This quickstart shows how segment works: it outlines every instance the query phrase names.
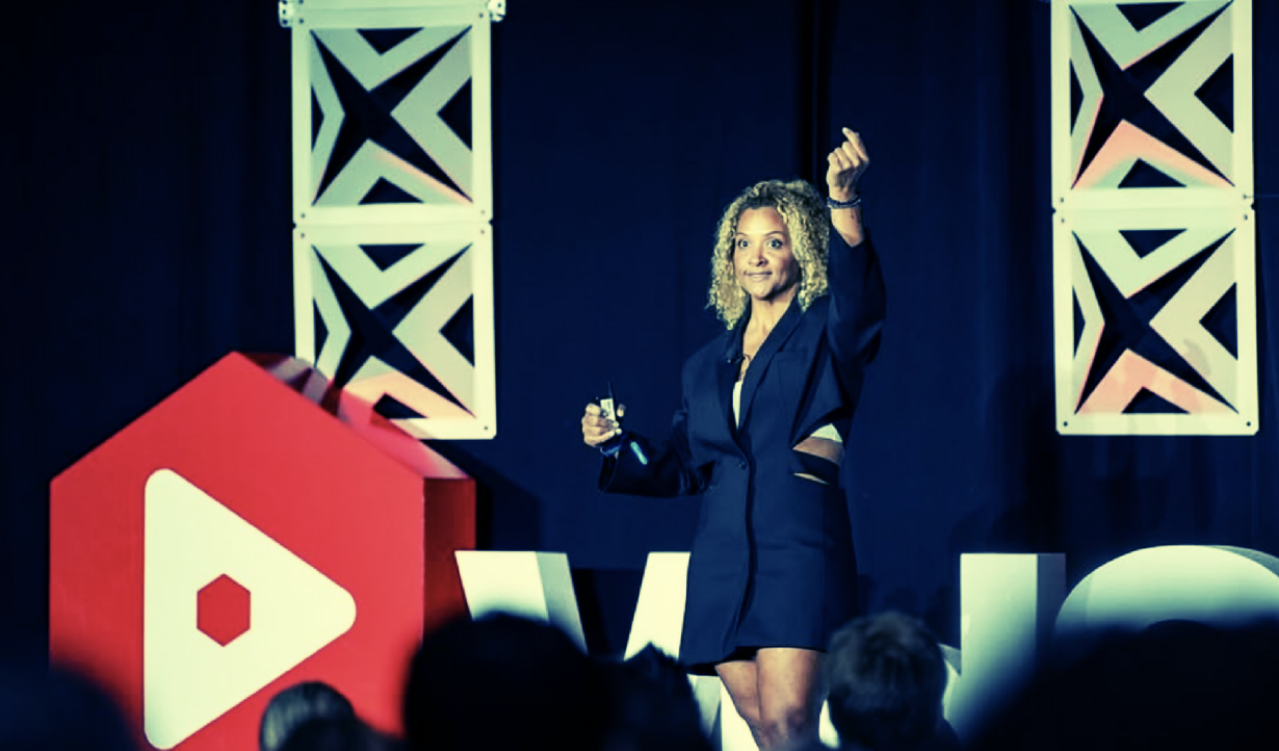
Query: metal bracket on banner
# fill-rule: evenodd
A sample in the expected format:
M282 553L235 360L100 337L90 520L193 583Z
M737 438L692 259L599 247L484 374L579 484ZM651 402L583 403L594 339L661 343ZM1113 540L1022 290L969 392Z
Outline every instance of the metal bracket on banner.
M403 19L423 10L427 10L441 18L449 16L483 18L491 22L501 22L506 14L506 0L308 0L278 0L279 23L284 28L342 26L342 18L354 15L363 18L382 16Z

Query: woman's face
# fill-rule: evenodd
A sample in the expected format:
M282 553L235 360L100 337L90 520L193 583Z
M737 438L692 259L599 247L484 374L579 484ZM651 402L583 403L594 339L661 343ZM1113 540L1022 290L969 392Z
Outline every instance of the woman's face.
M738 219L734 242L733 261L735 276L742 289L756 301L784 301L787 294L793 297L801 272L791 250L791 242L787 228L779 212L771 207L744 210Z

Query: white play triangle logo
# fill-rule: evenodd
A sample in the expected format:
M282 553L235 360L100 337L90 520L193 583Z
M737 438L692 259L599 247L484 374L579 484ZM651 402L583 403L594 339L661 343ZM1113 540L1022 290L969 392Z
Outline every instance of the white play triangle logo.
M356 620L355 601L346 590L174 471L161 468L148 477L145 489L143 688L145 734L150 743L161 750L174 747L349 630ZM224 647L197 629L197 591L224 574L250 591L250 628Z

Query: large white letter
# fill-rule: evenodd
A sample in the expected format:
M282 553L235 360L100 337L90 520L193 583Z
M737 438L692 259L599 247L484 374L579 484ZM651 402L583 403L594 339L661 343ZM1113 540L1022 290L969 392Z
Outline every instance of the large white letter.
M1164 620L1190 620L1229 626L1261 618L1279 618L1279 558L1244 548L1217 546L1165 546L1139 550L1114 559L1095 570L1075 587L1061 608L1055 631L1061 636L1107 628L1141 629Z
M1061 554L963 554L961 558L961 680L948 687L947 718L961 738L967 738L984 714L1009 686L1015 686L1033 670L1038 649L1051 635L1053 622L1065 592L1065 556Z
M477 619L488 613L503 612L551 623L566 633L584 653L587 649L567 556L563 553L550 553L503 551L459 551L455 552L465 597L472 618Z

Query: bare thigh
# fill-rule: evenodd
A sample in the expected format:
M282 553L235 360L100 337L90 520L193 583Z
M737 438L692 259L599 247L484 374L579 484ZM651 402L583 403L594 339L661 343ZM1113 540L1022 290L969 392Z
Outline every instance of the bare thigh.
M752 660L736 660L716 664L716 671L733 701L735 707L744 720L751 726L753 732L759 723L760 717L757 669L756 663Z
M822 671L825 654L814 650L795 648L761 648L755 658L757 694L761 725L788 728L807 734L811 730L815 732L823 696Z
M755 729L763 726L784 727L805 726L811 722L815 728L822 698L821 672L825 654L814 650L795 648L761 648L753 659L724 662L716 666L717 672L742 718Z

